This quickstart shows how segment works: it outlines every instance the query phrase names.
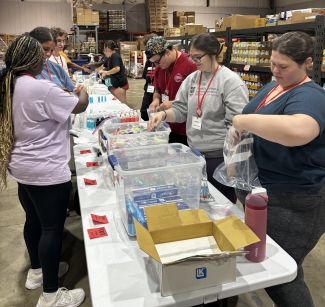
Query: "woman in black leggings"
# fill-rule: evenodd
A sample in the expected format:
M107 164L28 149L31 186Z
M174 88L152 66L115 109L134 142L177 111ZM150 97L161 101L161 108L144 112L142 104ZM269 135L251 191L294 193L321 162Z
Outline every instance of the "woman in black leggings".
M16 38L10 45L6 53L5 60L6 67L0 76L0 134L1 138L0 151L0 188L6 186L7 180L7 169L18 185L18 193L19 199L26 213L26 220L24 228L24 237L31 263L31 268L28 273L25 285L27 289L33 290L43 285L43 292L38 300L37 307L50 307L57 306L66 307L79 306L85 298L85 292L81 289L68 290L64 288L58 288L58 278L64 275L67 271L69 266L64 262L59 263L62 244L62 235L71 186L71 175L68 165L70 158L70 152L68 126L68 119L71 113L77 114L85 111L88 104L88 94L83 90L74 90L75 95L66 92L48 80L37 80L36 76L41 74L48 49L54 48L54 41L49 41L43 46L35 39L28 35L23 35Z

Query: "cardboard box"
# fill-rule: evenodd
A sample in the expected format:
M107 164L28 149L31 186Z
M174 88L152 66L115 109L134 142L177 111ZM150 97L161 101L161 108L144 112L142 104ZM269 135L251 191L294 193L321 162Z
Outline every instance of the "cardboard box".
M99 12L97 11L92 11L91 15L93 16L95 16L93 15L98 16L99 19ZM104 16L107 17L107 16L108 15Z
M173 18L183 16L185 15L185 12L183 11L173 11Z
M176 27L172 27L174 28L165 28L164 31L164 37L174 37L179 36L181 35L181 31L180 28Z
M218 55L217 60L218 63L221 63L225 61L226 55L227 47L223 46L223 48L220 54Z
M277 25L284 25L291 24L292 23L291 19L286 19L288 20L278 20Z
M81 15L77 16L77 24L80 25L85 25L85 17L84 16L86 15Z
M73 8L73 17L77 17L77 15L83 15L84 14L83 10L85 9L81 8L76 7L78 8Z
M195 16L195 11L187 11L183 14L186 16Z
M84 9L84 15L91 15L92 14L92 10L90 9Z
M203 25L186 25L182 27L181 28L181 36L185 35L187 33L189 35L191 35L203 33L207 31L207 27L203 27Z
M99 24L99 15L91 15L91 21L92 23L96 23Z
M92 22L92 15L84 15L85 24L88 25L90 25Z
M195 16L187 16L187 23L195 23Z
M215 29L216 33L218 31L226 31L227 26L228 27L231 27L231 17L227 17L229 18L223 18L222 25L220 28L216 24L220 22L220 20L215 20Z
M317 13L313 13L297 12L292 12L291 22L294 24L295 23L313 22L314 22L316 17ZM313 17L315 18L310 18Z
M145 208L148 230L135 220L135 225L139 247L150 256L150 260L157 273L160 286L161 295L165 296L205 288L236 281L236 255L241 255L238 249L259 241L258 237L236 216L231 216L221 220L212 222L204 210L188 210L178 211L175 203L156 206L150 206Z
M233 29L237 29L254 28L255 26L255 19L260 18L260 15L241 15L235 14L230 18L231 20L231 28ZM225 21L227 19L226 17Z
M266 23L266 18L259 18L255 19L255 27L264 27Z

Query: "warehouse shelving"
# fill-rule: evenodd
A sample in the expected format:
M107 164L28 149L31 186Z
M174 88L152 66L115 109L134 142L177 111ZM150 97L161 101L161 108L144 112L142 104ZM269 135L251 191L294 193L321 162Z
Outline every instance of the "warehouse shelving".
M315 21L311 22L300 23L284 25L253 28L234 30L227 28L226 31L219 31L210 33L218 37L222 37L226 38L227 49L225 62L223 64L230 68L244 68L245 64L240 64L230 63L232 48L232 38L239 37L242 39L262 39L263 36L269 34L282 34L291 31L304 31L315 37L315 52L313 62L313 69L309 74L312 79L318 84L322 86L322 79L325 79L325 72L321 72L323 53L323 49L325 38L324 39L325 15L317 15ZM181 40L186 49L186 51L190 41L194 35L189 35L185 34L184 36L172 37L167 37L166 40ZM270 72L270 67L266 66L256 66L250 65L249 70L259 72Z

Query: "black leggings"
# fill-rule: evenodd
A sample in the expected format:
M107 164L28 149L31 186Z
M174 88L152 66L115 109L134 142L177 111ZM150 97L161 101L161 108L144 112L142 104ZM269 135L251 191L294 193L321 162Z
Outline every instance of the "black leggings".
M18 193L19 199L26 213L26 220L24 228L24 237L31 263L31 268L34 269L42 268L43 276L43 291L50 293L58 290L58 273L62 244L62 234L70 195L71 181L60 184L45 186L35 186L18 183Z
M298 272L297 276L293 281L264 289L278 307L315 307L308 288L304 280L304 276L302 264L305 258L308 254L315 246L325 231L325 184L323 187L317 192L312 194L294 193L285 193L269 194L268 207L267 230L267 234L289 254L296 262L298 266ZM239 200L244 204L247 191L235 190Z

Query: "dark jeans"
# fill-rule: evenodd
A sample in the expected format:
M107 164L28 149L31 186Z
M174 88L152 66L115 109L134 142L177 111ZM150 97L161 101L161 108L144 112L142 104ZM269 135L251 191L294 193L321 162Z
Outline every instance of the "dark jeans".
M235 189L234 188L223 185L213 178L213 174L215 170L220 164L224 162L223 156L219 158L206 158L206 162L208 181L218 190L233 203L236 203L237 197L235 193Z
M175 133L171 131L170 135L169 136L169 143L180 143L184 145L188 146L187 140L187 136L182 135Z
M71 182L69 181L58 185L40 186L27 185L18 183L18 193L19 199L26 213L26 220L24 228L24 237L31 263L32 269L42 268L43 276L43 292L54 292L58 290L58 273L62 244L62 235L70 194Z
M293 281L283 284L271 287L265 289L270 297L278 307L315 307L308 288L304 280L304 276L302 264L305 258L308 254L315 246L325 231L325 184L318 192L313 194L293 193L283 193L269 194L268 207L267 230L267 234L278 244L296 261L298 268L298 272L297 276ZM244 204L247 192L240 190L235 190L239 200Z

